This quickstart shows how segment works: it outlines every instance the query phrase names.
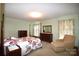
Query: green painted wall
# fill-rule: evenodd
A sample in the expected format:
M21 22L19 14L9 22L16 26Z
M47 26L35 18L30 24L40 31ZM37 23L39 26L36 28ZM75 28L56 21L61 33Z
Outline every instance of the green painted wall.
M29 22L24 20L22 20L11 18L5 17L4 28L4 37L7 38L12 37L10 36L17 37L18 37L18 30L27 30L28 34L29 32Z
M73 25L75 25L75 29L76 41L76 46L78 46L79 48L79 16L75 17L75 21L74 19L75 24Z

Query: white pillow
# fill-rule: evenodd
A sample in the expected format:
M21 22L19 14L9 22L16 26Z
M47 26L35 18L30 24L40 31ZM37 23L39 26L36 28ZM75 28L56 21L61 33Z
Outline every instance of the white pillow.
M9 46L11 44L8 44L12 41L7 41L9 42L5 42L4 45L5 46Z
M19 39L15 37L11 37L12 40L17 40Z
M16 39L18 38L12 37L10 38L12 39Z

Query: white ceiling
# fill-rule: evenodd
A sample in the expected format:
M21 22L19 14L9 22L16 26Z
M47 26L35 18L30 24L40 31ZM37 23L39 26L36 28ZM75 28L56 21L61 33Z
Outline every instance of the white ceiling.
M77 3L6 3L5 6L5 16L11 17L14 18L20 19L24 20L22 19L27 20L38 20L49 19L62 16L66 15L79 14L79 4ZM34 11L35 11L43 13L43 17L38 19L33 18L29 17L28 18L28 13L33 11Z

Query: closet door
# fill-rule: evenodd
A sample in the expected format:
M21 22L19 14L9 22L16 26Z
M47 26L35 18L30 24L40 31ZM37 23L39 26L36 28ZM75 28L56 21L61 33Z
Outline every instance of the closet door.
M3 45L4 41L3 43L4 39L3 41L4 37L3 39L3 34L4 22L4 4L0 3L0 55L4 55L4 49Z

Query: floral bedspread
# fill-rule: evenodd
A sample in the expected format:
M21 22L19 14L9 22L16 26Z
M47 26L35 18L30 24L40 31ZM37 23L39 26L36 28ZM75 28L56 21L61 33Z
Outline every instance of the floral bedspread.
M12 37L10 40L6 40L4 43L4 46L16 45L16 44L20 46L21 48L21 54L23 55L27 54L32 50L34 50L38 48L42 47L42 44L40 39L38 38L32 37L28 37L16 38Z

